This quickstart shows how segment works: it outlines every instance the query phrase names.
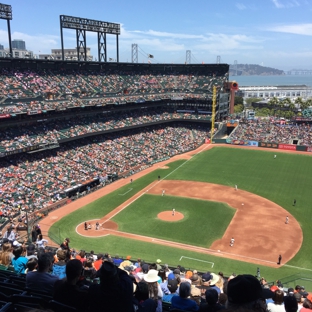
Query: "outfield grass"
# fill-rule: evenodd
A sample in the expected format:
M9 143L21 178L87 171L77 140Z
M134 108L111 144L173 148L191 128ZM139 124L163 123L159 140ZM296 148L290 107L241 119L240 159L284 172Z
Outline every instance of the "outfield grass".
M235 149L223 147L216 147L193 157L190 161L181 160L170 164L168 169L157 170L135 181L131 185L132 190L124 196L119 196L130 190L128 185L100 199L73 213L54 224L50 230L52 234L71 238L71 245L78 249L82 249L116 253L123 255L129 254L135 257L140 257L153 262L158 258L172 265L179 264L204 271L209 269L216 272L221 270L229 275L233 272L256 274L256 268L260 267L261 275L272 280L301 272L309 273L312 268L310 257L312 250L309 240L312 236L310 198L310 187L312 183L312 157L305 155L278 153L274 151L257 151L245 149ZM167 179L202 181L232 186L236 184L240 188L272 200L286 209L297 219L303 230L304 238L302 247L299 252L288 264L308 269L304 270L291 267L282 267L274 269L238 261L215 257L164 246L149 244L111 236L103 238L90 239L79 236L75 231L76 224L88 220L100 218L155 180L158 175L164 176L168 175ZM168 196L168 203L161 203L161 196L145 195L114 218L119 224L120 229L147 235L153 235L158 232L161 238L165 237L187 243L195 242L196 235L204 237L204 242L199 242L195 245L210 244L211 227L206 228L197 226L195 222L206 223L202 220L198 220L192 213L192 209L182 206L191 225L186 232L182 222L159 229L163 223L156 224L152 227L147 225L147 220L153 220L155 210L162 208L154 206L155 196L158 204L172 209L170 201L177 202L182 205L184 200ZM202 203L198 202L195 209L202 209L200 213L207 213L214 203ZM287 238L281 233L276 233L276 243ZM231 208L223 206L227 211L226 215L231 213ZM295 207L291 205L296 197L297 203ZM184 258L180 261L181 256L197 259L195 260ZM213 270L210 263L201 261L209 261L214 263ZM153 206L153 210L148 210L149 203ZM214 221L211 225L221 226ZM223 216L213 216L222 220ZM142 219L141 223L135 223L138 219ZM277 159L273 158L273 154L277 154ZM176 227L174 232L171 226ZM229 224L227 219L224 223Z

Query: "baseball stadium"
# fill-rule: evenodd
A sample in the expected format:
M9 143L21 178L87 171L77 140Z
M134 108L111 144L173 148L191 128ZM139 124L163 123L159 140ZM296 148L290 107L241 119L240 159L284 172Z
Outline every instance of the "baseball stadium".
M7 231L13 227L16 234L15 246L36 244L32 231L38 227L47 244L44 248L57 249L66 239L73 255L82 250L133 261L139 258L150 264L157 262L173 268L179 266L191 271L223 273L225 277L246 274L264 278L271 286L279 279L287 289L299 284L312 291L312 268L310 257L312 250L309 240L312 236L311 190L312 180L312 140L309 119L300 122L278 123L270 119L247 120L233 115L235 93L239 87L237 83L229 80L229 64L149 64L78 60L65 60L63 52L63 60L0 58L0 83L1 87L0 118L1 227L3 239L7 238ZM15 272L2 263L1 277ZM99 56L106 58L106 51ZM80 46L78 56L83 52Z

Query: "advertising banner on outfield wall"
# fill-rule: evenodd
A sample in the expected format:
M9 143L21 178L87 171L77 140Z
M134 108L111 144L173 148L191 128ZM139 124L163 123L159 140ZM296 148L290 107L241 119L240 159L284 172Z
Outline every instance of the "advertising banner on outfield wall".
M263 142L259 142L258 146L260 147L271 148L277 149L278 148L278 144L276 143Z
M239 145L248 145L248 141L246 140L240 140L226 139L226 143L228 144Z
M258 141L248 141L248 146L251 146L258 147Z
M312 152L312 146L308 146L307 148L307 152Z
M279 144L278 147L278 149L289 150L296 150L296 145L286 144Z
M307 151L307 146L305 146L297 145L296 147L296 151Z

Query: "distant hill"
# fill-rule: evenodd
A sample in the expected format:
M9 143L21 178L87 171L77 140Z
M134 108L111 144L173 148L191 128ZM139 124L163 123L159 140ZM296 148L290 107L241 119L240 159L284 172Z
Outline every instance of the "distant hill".
M271 75L285 75L284 71L282 70L277 69L269 67L262 66L254 64L238 64L236 65L230 65L230 75L233 76L238 75L238 76L242 75L246 76L251 75L266 75L264 76Z

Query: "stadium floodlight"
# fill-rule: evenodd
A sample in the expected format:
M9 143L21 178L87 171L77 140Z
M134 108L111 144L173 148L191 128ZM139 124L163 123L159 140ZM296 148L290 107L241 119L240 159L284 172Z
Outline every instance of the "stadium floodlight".
M77 59L80 61L87 61L86 34L87 31L93 32L97 32L98 42L98 53L99 61L107 61L107 49L106 34L116 35L116 45L117 55L116 59L119 63L119 50L118 37L120 34L120 24L89 19L64 15L60 15L61 42L62 50L62 60L64 60L63 28L72 29L76 31L77 51Z
M4 19L7 20L8 36L9 42L9 46L11 57L13 56L12 49L11 35L10 24L10 20L12 20L12 7L13 6L0 3L0 19Z
M10 5L8 5L0 3L0 19L12 20L12 6Z

